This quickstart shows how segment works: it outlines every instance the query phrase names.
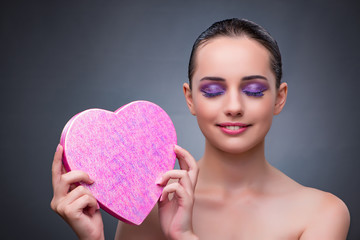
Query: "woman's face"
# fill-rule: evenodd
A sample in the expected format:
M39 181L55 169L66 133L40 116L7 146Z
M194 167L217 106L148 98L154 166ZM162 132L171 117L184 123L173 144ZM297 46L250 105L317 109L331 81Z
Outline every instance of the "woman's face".
M248 150L262 143L271 125L273 116L280 112L285 103L287 91L287 87L284 82L277 90L275 86L275 77L270 67L270 59L269 52L260 43L246 37L218 37L211 40L198 48L196 58L195 70L192 81L192 91L187 84L184 84L184 92L191 113L196 115L200 128L209 144L228 153L240 153Z

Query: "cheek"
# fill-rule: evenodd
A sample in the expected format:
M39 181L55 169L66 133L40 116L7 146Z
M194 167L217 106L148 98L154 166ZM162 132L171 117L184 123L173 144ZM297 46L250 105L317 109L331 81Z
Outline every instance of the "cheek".
M199 120L203 119L210 120L216 117L217 112L218 108L217 103L216 101L210 101L207 99L201 99L201 98L197 100L194 105L195 107L197 117Z
M196 99L198 100L194 102L194 105L196 113L196 117L198 125L201 131L206 138L212 137L211 136L211 131L209 131L209 128L216 120L217 115L216 104L212 103L210 103L204 99Z
M251 110L251 114L249 111L249 117L251 122L255 124L253 130L255 134L253 135L260 139L264 139L269 131L271 127L272 124L274 104L273 106L272 102L274 101L259 101L258 103L254 104L251 105L253 106L249 106L248 110L252 109Z
M256 101L252 102L248 105L247 109L253 113L251 115L258 121L270 122L270 125L273 117L274 107L275 102L274 101L272 98L268 97L268 98L263 99L260 101Z

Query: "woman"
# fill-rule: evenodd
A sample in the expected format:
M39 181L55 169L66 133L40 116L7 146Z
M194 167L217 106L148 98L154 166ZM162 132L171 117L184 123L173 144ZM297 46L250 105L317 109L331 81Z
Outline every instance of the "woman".
M119 222L115 239L302 239L346 239L350 220L349 213L345 204L334 195L300 185L272 166L265 160L264 147L265 137L270 128L273 116L279 114L285 105L287 94L287 83L281 83L282 71L281 57L276 41L261 27L247 20L231 19L215 23L200 35L194 44L189 65L189 83L183 84L183 90L190 112L197 117L199 126L205 137L205 150L203 156L197 163L187 151L177 146L174 149L180 164L180 170L172 170L164 174L157 184L166 186L158 204L141 226L132 226ZM62 150L60 146L54 156L53 174L54 197L51 204L52 208L61 215L81 238L98 239L103 237L103 229L102 222L95 198L83 187L70 187L78 181L92 182L85 172L74 172L64 173L61 169L61 158Z

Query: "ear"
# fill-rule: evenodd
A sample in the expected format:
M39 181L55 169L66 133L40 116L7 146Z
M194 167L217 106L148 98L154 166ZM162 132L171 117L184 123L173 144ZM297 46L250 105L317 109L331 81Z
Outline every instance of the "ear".
M282 83L277 91L276 102L275 101L274 115L278 115L282 110L285 105L287 97L287 93L288 89L287 83L283 82L285 83Z
M193 102L192 93L192 92L188 83L184 83L183 86L183 90L186 102L189 109L191 113L191 114L195 116L196 115Z

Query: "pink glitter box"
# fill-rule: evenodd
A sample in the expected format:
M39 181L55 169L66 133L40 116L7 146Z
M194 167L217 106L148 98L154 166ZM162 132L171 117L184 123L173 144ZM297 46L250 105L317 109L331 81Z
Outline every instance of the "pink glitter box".
M174 168L176 157L173 149L177 141L174 125L165 111L155 104L147 101L135 101L123 106L114 112L100 109L90 109L79 113L70 119L63 130L60 143L64 147L63 162L67 171L76 170L81 170L89 174L90 178L96 182L91 185L80 183L85 187L89 189L97 200L101 208L113 216L125 222L138 225L142 223L157 202L164 187L156 185L155 181L165 172Z

